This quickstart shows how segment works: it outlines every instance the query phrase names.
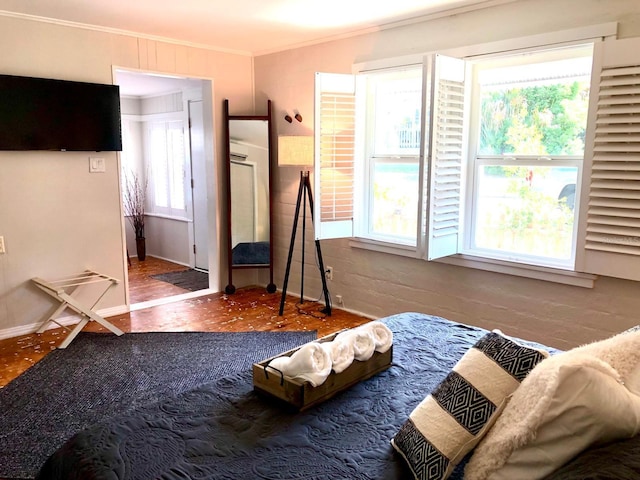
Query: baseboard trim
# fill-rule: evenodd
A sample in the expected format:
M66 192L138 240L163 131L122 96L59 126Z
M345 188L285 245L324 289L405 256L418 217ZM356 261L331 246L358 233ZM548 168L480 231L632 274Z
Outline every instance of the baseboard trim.
M359 311L354 309L346 308L342 305L336 305L332 303L332 309L337 309L341 310L373 320L377 319L370 314ZM304 299L313 302L317 302L324 305L324 299L313 298L305 294ZM300 297L299 292L292 291L288 290L286 295L290 295L294 297ZM281 296L282 292L282 289L278 289L277 291Z
M0 330L0 340L10 338L31 334L35 333L40 327L43 322L39 322ZM98 315L106 318L107 317L123 314L129 312L129 307L125 305L118 306L97 310ZM73 314L60 317L55 321L66 328L77 324L80 320L80 314ZM45 330L47 330L59 327L51 321Z
M158 259L173 263L175 264L184 266L190 268L194 268L188 263L186 263L172 259L160 256L155 254L151 254L147 252L147 256L151 256ZM131 258L136 258L136 256L131 256Z
M135 311L157 306L164 305L171 303L192 299L207 295L218 293L211 289L205 289L201 290L157 299L138 303L131 305L130 311Z

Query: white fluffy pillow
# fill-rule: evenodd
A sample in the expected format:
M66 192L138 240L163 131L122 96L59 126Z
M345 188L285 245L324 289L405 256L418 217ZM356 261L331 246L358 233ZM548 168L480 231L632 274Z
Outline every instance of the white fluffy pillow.
M621 334L607 340L582 347L552 357L541 362L522 383L492 428L477 447L465 470L465 480L537 479L545 477L591 445L634 436L640 432L640 397L625 386L624 380L634 378L640 359L640 332Z

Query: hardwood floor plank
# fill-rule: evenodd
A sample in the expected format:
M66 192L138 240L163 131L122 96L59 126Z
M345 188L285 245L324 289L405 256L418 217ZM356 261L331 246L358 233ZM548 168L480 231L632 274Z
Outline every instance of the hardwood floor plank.
M150 277L152 275L171 272L188 270L189 267L177 264L151 256L147 256L145 261L139 262L136 257L131 259L131 265L128 270L130 303L134 304L182 294L189 291L171 284Z
M240 288L234 295L219 293L144 309L117 316L109 317L109 321L125 332L197 331L223 332L316 330L319 337L346 328L350 328L369 321L367 318L334 308L330 318L319 312L325 305L313 302L306 302L298 306L299 298L288 296L283 316L278 316L281 293L268 294L263 287ZM41 334L34 333L0 341L0 388L43 358L65 339L66 333L62 328L48 330ZM149 300L156 295L162 297L188 292L183 289L147 277L152 274L188 268L150 257L143 262L138 262L134 259L130 268L130 292L136 291L137 302ZM105 328L94 322L90 322L83 331L108 332Z

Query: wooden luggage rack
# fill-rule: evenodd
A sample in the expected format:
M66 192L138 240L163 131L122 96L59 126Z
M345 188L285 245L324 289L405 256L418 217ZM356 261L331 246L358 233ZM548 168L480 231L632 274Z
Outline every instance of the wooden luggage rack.
M87 270L71 276L53 280L47 280L37 277L32 279L36 286L60 302L60 306L49 316L44 321L36 333L43 333L47 328L48 324L52 322L70 332L57 348L65 349L73 340L87 323L92 320L97 322L118 336L125 333L96 313L94 309L110 288L118 284L119 280L97 272ZM91 284L103 284L101 292L95 302L89 306L82 304L73 295L78 292L80 287ZM55 320L68 308L81 315L81 321L72 329L59 323Z

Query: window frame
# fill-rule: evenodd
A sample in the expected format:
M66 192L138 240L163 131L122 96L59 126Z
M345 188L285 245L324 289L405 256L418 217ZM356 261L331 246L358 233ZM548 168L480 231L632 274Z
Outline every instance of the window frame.
M522 62L523 54L520 50L504 55L494 54L475 57L468 70L472 79L470 105L471 128L469 132L468 171L466 190L467 200L465 206L464 233L459 249L459 253L489 259L512 262L518 264L554 268L565 270L574 270L576 261L578 227L580 211L580 202L575 202L571 250L569 257L565 261L548 257L538 257L534 255L495 251L475 246L477 205L479 187L478 171L484 165L519 166L534 166L577 167L576 198L580 198L584 159L587 147L585 142L585 151L582 156L568 155L530 155L518 154L492 155L479 153L480 110L481 94L479 72L483 70L508 66L513 67L531 62ZM574 48L578 54L581 44L587 50L593 42L578 42L574 45L563 45L559 48L526 49L526 53L533 53L537 58L533 61L553 61L576 58L576 55L569 53ZM593 59L593 47L591 47L591 56ZM491 66L491 58L495 60Z
M356 211L357 218L354 219L354 235L359 238L391 244L412 247L417 247L417 235L413 240L403 237L375 231L374 222L374 196L373 189L376 164L408 162L414 164L420 171L420 164L422 143L421 141L415 154L395 154L390 152L378 153L375 148L376 95L371 87L374 79L379 75L392 75L406 71L419 72L421 89L424 84L424 72L421 64L410 64L390 67L355 73L361 78L357 85L356 96L360 97L359 104L364 110L359 121L363 122L363 151L362 166L356 173L355 183L360 182L357 189L360 195L356 197L356 204L361 202ZM422 129L425 112L422 104L420 119L420 125ZM420 179L416 186L416 195L418 195L420 187Z
M167 218L178 219L189 219L189 192L188 185L190 176L187 171L189 158L188 153L189 144L186 132L186 126L183 112L173 112L173 113L149 115L144 121L146 134L145 141L145 152L149 173L149 183L148 208L151 215ZM175 171L171 167L175 167L170 159L166 158L166 176L161 179L167 190L168 206L158 205L156 198L156 185L160 174L156 164L153 159L152 132L154 125L163 125L166 137L169 124L179 124L182 132L182 177L178 182L181 186L183 208L173 207L173 195L176 185Z

